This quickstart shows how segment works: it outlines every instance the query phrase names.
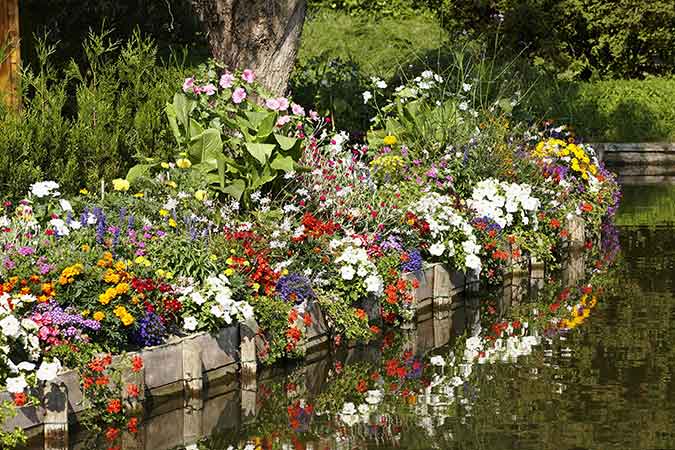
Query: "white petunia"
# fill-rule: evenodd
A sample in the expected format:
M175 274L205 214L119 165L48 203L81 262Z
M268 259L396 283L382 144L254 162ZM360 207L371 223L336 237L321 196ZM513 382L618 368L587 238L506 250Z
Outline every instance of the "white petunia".
M434 256L440 256L444 253L445 249L445 244L441 242L437 243L433 243L429 248L429 253Z
M38 369L36 373L38 380L45 381L51 381L55 379L61 367L60 361L58 359L54 359L53 363L50 363L43 361Z
M22 393L28 385L23 375L18 375L20 376L7 378L5 382L7 391L15 394Z
M198 325L198 320L194 317L186 317L184 320L183 328L186 330L191 331L195 331Z
M375 274L370 274L365 280L366 287L366 291L374 293L380 293L383 288L383 282L379 275Z
M341 271L340 269L342 279L349 281L353 279L355 274L354 268L350 265L344 265L346 266L342 266Z
M12 315L8 315L0 321L0 328L3 334L8 337L15 338L19 335L20 325L19 321Z
M442 367L446 365L446 363L443 357L439 355L434 355L430 360L430 362L433 366Z
M370 99L372 99L372 94L370 91L366 91L362 93L364 104L367 104Z

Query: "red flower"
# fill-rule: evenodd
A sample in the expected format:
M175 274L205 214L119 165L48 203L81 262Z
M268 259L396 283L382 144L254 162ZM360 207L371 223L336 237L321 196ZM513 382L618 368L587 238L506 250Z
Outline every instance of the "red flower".
M135 384L131 384L127 385L127 392L128 396L132 398L136 398L139 396L140 392L139 386Z
M555 229L559 228L561 225L560 221L558 219L554 218L552 218L549 223L550 226Z
M106 376L101 376L96 379L95 384L98 386L104 386L109 384L109 378Z
M120 432L119 428L109 427L106 432L105 435L108 440L112 442L113 441L119 436Z
M304 324L308 327L311 326L313 321L311 315L307 313L305 313L303 317Z
M587 202L583 202L581 206L581 210L585 212L589 212L593 211L593 205Z
M135 356L132 360L132 370L135 372L139 372L143 367L143 359L139 356Z
M138 431L138 427L137 429L138 423L138 419L137 417L134 417L130 418L128 423L127 428L130 433L137 433Z
M367 316L364 310L359 308L358 307L355 311L356 316L361 320L367 320Z
M358 383L356 387L356 390L360 393L364 393L368 388L367 384L365 380L361 379Z
M380 328L375 325L371 325L370 327L370 331L374 334L379 334L380 332Z
M343 365L340 361L336 361L334 365L334 369L337 374L340 374L342 370L343 366Z
M112 414L116 414L120 412L121 410L121 403L119 399L113 399L108 402L107 411L108 412Z
M27 400L27 395L23 392L19 393L15 393L13 397L14 404L18 407L24 406L26 404Z

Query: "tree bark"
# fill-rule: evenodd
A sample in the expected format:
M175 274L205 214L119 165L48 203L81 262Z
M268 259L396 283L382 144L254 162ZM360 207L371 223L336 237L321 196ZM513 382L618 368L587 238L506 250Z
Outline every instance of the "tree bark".
M306 0L192 0L193 7L205 29L213 58L225 64L230 70L249 68L255 71L260 82L275 94L280 95L285 93L292 68L296 58L306 11Z

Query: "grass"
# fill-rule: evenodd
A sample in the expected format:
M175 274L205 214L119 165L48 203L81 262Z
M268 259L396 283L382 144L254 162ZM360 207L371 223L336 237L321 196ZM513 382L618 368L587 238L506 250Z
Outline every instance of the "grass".
M299 51L299 61L304 62L325 52L332 57L350 58L355 61L368 76L378 76L389 79L396 74L397 69L427 57L449 42L450 37L433 15L425 13L409 17L386 17L352 16L348 14L330 10L314 10L307 18L303 31L301 47Z

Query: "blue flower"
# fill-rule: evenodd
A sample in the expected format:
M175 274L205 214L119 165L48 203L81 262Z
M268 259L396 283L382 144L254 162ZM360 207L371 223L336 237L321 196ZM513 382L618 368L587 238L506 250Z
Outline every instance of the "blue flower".
M304 276L297 273L293 273L289 275L281 277L276 284L276 289L284 301L298 303L317 298L311 287L309 280Z

